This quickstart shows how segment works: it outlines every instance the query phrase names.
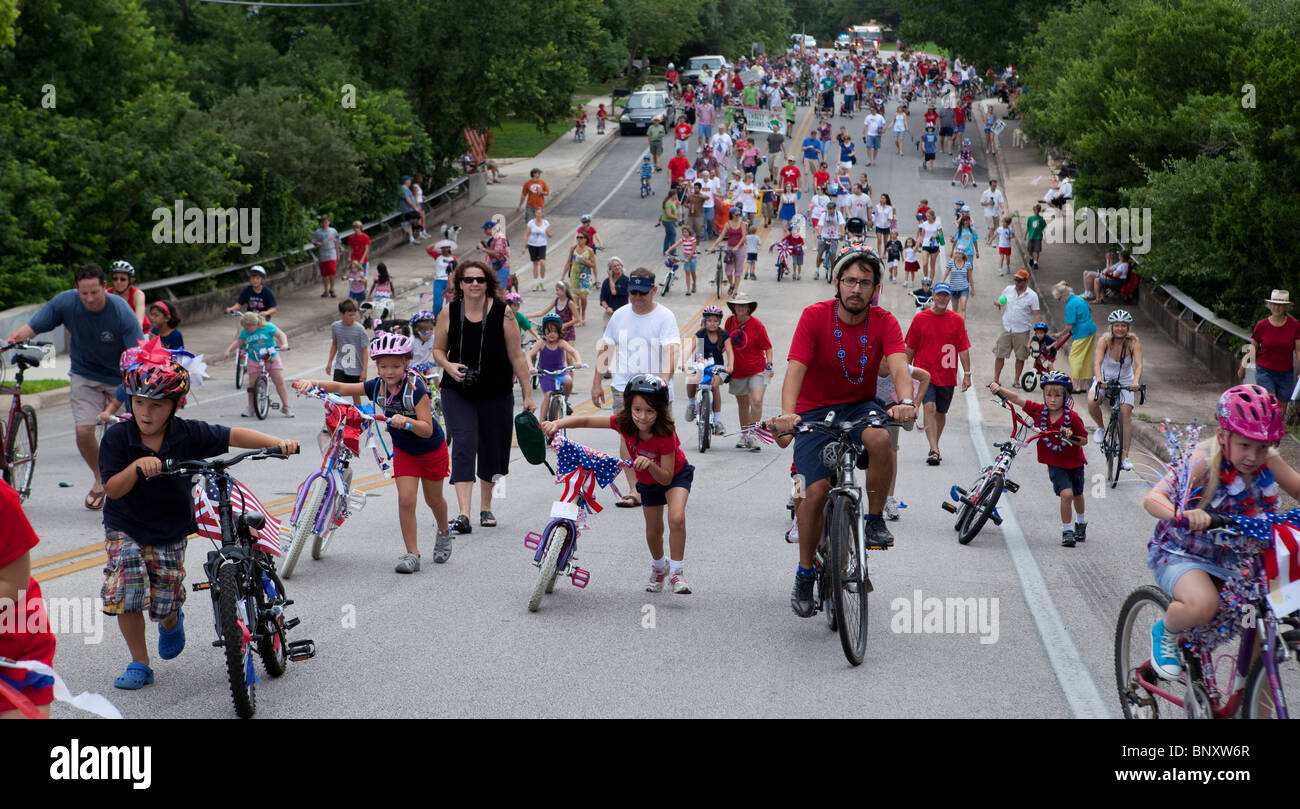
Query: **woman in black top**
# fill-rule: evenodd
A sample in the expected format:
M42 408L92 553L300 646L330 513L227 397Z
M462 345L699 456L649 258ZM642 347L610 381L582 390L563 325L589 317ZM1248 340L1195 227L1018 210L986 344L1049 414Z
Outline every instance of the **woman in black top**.
M512 434L513 377L523 380L524 410L535 410L531 387L527 382L530 372L521 349L519 328L515 319L506 317L506 305L498 297L498 278L480 261L459 263L452 278L457 297L435 327L433 357L445 372L440 388L451 449L451 480L455 488L460 512L453 525L460 534L471 533L469 518L475 470L481 483L480 526L494 527L498 524L491 510L493 483L507 473Z

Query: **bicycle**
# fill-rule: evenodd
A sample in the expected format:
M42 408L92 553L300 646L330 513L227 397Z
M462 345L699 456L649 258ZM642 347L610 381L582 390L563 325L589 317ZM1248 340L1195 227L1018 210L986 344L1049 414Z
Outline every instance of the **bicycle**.
M268 415L270 410L279 410L282 404L270 402L270 387L269 374L264 366L276 355L277 351L289 351L289 346L283 347L268 347L258 351L258 361L263 365L263 369L253 384L254 404L254 413L259 420L264 420Z
M36 463L38 434L36 411L29 405L23 405L21 397L24 374L28 368L51 366L53 361L53 346L47 342L28 341L11 343L0 348L0 393L12 396L8 417L0 426L0 470L6 483L17 491L21 502L29 497ZM33 359L30 355L19 353L12 355L12 362L17 368L13 385L3 385L4 352L15 350L20 352L34 349L39 350L41 359Z
M567 576L576 588L585 589L590 580L590 572L576 565L577 540L581 527L585 527L585 515L601 510L592 497L596 486L611 486L618 495L613 483L621 466L631 466L631 462L604 454L557 434L549 443L562 458L556 470L562 475L577 476L565 486L574 492L574 500L560 500L553 503L550 522L542 533L530 532L524 537L524 547L535 552L533 563L540 570L528 604L529 612L538 612L544 595L552 593L559 576ZM579 465L566 469L563 458L569 458Z
M246 348L242 346L236 346L235 371L235 386L238 391L243 388L244 381L247 375L247 359L248 357ZM245 313L237 310L229 313L233 316L241 319Z
M1056 356L1055 348L1041 349L1035 344L1030 347L1030 353L1033 360L1033 367L1023 372L1020 379L1020 385L1027 393L1034 391L1037 387L1041 376L1054 369L1054 364Z
M664 265L667 268L661 288L661 294L666 296L676 275L680 267L680 263L676 259L676 255L669 255L665 257Z
M310 474L297 489L297 497L290 521L289 543L280 570L283 579L290 579L309 537L312 543L311 556L315 561L322 558L335 532L345 520L362 510L366 501L365 493L351 491L353 473L351 462L358 456L360 447L359 434L354 438L348 434L349 429L361 431L360 422L367 422L366 429L377 420L385 420L353 406L349 399L314 388L310 392L298 394L321 399L325 404L328 428L331 419L335 422L327 439L322 440L323 459L320 469Z
M789 272L787 261L784 255L778 255L776 266L776 280L780 283L783 279L784 275Z
M721 364L702 360L691 364L690 370L702 374L695 398L697 429L698 429L698 448L702 454L710 448L712 434L722 434L712 422L712 380L716 373L724 383L728 377Z
M316 655L315 645L309 638L288 643L286 633L300 623L300 618L285 619L284 608L293 604L275 568L274 559L264 547L265 538L253 538L267 528L267 519L259 504L236 515L231 502L232 495L241 498L243 506L249 506L247 490L226 471L246 459L287 458L277 448L265 448L211 461L165 461L163 471L150 477L179 476L200 478L197 487L204 497L195 496L195 514L201 534L210 537L214 545L203 566L207 581L192 584L193 591L209 591L213 602L216 647L224 649L231 695L238 717L250 718L256 711L254 651L261 657L266 673L275 678L285 674L288 661L302 662ZM278 524L273 521L270 526L278 532Z
M1117 486L1123 455L1122 415L1120 398L1121 386L1117 379L1104 383L1103 396L1111 405L1111 415L1104 432L1100 447L1106 459L1107 467L1107 479L1111 488ZM1138 386L1130 385L1125 389L1138 393L1140 398L1138 404L1145 404L1145 385Z
M999 451L992 464L981 469L974 483L968 490L954 485L950 491L950 498L961 505L946 501L941 504L941 509L958 515L954 528L958 533L958 542L963 545L969 544L989 520L1000 526L1003 519L997 511L997 505L1004 490L1013 494L1019 491L1019 485L1007 477L1011 463L1019 452L1027 448L1033 441L1059 434L1059 430L1043 431L1031 436L1027 435L1033 427L1002 394L997 394L1002 406L1010 410L1013 421L1009 441L993 444Z
M864 492L854 479L855 469L862 450L853 444L853 438L869 427L887 428L900 423L877 415L836 425L832 411L821 421L804 424L782 435L817 432L830 436L832 440L821 451L821 456L836 473L823 510L823 528L813 563L817 572L814 611L825 611L828 627L839 634L843 651L851 665L860 665L864 660L868 634L868 595L873 589L869 576L867 550L886 550L884 546L866 546Z
M585 124L579 123L575 125L574 142L583 142L585 139Z
M647 175L642 175L640 179L640 195L642 199L655 194L651 185L651 177Z
M1249 557L1249 565L1221 586L1221 608L1212 623L1183 634L1177 646L1185 668L1179 678L1166 683L1150 664L1150 627L1164 616L1170 600L1162 590L1147 584L1129 594L1119 614L1115 639L1115 670L1120 703L1125 719L1153 719L1181 715L1187 718L1232 718L1240 712L1243 718L1290 718L1284 692L1300 693L1300 618L1294 613L1279 617L1274 611L1262 555L1273 543L1254 537L1275 537L1279 525L1300 528L1300 509L1255 518L1211 515L1210 531L1219 545L1236 548ZM1236 655L1214 655L1217 647L1230 640L1241 629L1241 641ZM1228 660L1233 663L1226 671L1226 682L1220 683L1218 667ZM1261 624L1264 628L1262 649L1256 638ZM1178 524L1186 528L1185 517Z
M546 421L550 422L557 421L572 412L572 408L569 404L561 384L550 395L549 404L546 415ZM587 363L576 366L569 365L555 371L543 370L538 370L533 374L534 378L543 376L559 380L574 371L588 368Z
M718 260L714 279L715 287L715 295L718 299L722 299L722 289L725 272L725 266L732 263L734 259L735 253L729 248L718 247L712 248L709 252L718 253Z
M446 431L445 417L438 383L441 378L441 368L436 362L431 361L412 366L411 370L419 375L428 389L431 400L431 414L446 436Z

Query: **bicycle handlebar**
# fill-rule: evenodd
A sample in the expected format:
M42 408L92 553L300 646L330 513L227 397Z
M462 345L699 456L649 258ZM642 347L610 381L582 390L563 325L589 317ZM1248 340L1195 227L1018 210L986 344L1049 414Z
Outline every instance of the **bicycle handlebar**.
M584 363L577 366L569 365L554 371L542 369L535 370L531 375L534 376L546 376L555 377L562 376L571 371L590 368L588 364Z
M0 353L11 350L27 350L31 349L38 350L43 350L43 347L52 345L49 341L43 341L28 340L26 341L16 341L7 343L0 347Z
M180 461L169 459L163 461L163 471L153 475L145 476L137 469L138 476L146 480L169 476L173 476L214 473L219 474L247 459L259 460L269 458L287 459L288 456L277 447L267 447L260 449L250 450L226 459L219 458L211 461L194 460Z
M1210 514L1210 524L1206 530L1208 531L1225 529L1234 534L1247 534L1251 528L1258 530L1281 524L1300 526L1300 508L1295 508L1288 511L1268 514L1260 517L1233 516L1221 514ZM1186 529L1190 527L1186 515L1170 522L1175 528Z
M802 433L821 432L836 438L850 438L863 429L876 427L881 428L887 428L897 426L904 426L902 422L875 414L854 421L834 423L835 412L831 410L823 420L797 425L795 429L777 434L779 436L794 436Z
M369 413L358 408L348 399L337 394L327 392L322 388L316 386L305 392L294 389L298 395L314 397L330 404L352 408L364 420L387 423L391 420L388 416L378 413ZM408 421L403 429L407 431L413 431L414 422Z

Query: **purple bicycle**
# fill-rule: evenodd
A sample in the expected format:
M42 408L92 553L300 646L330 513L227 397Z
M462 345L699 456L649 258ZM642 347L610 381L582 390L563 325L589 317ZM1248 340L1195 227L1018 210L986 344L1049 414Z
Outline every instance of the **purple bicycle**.
M1246 562L1237 575L1222 584L1220 610L1211 623L1183 634L1178 641L1185 670L1177 680L1161 679L1150 662L1150 627L1164 615L1170 600L1161 589L1149 585L1138 588L1129 596L1120 612L1116 633L1115 666L1121 707L1126 718L1232 718L1240 713L1243 718L1289 718L1284 692L1300 693L1300 613L1275 614L1266 569L1276 564L1275 539L1285 533L1287 545L1294 543L1300 524L1300 508L1259 518L1213 515L1209 530L1217 544L1239 550ZM1241 639L1236 655L1215 653L1240 632Z

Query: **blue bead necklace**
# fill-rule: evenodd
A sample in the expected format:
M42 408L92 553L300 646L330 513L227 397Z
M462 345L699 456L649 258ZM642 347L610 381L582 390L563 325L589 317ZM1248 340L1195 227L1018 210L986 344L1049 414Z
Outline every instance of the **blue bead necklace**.
M833 330L837 346L837 354L845 379L854 386L862 384L867 374L868 353L867 348L867 329L868 319L864 319L862 333L858 338L859 346L859 355L860 375L856 381L850 377L845 361L847 354L842 345L841 339L844 331L838 318L839 299L836 299L833 309Z

